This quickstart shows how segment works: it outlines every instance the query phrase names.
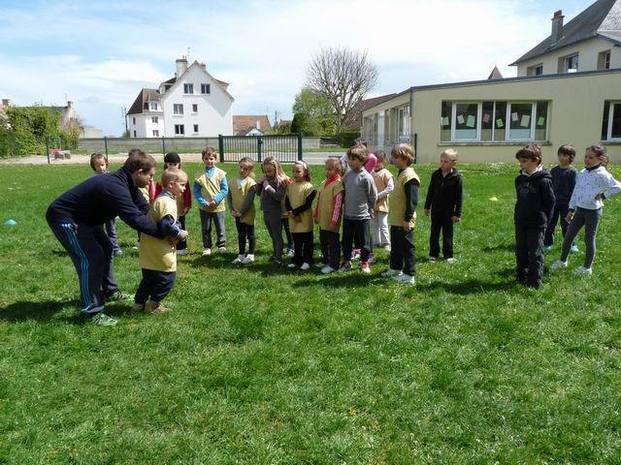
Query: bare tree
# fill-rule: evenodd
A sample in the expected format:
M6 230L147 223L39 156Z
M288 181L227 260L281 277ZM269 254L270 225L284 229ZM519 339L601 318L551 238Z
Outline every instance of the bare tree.
M365 97L367 93L375 87L379 73L377 67L368 58L366 52L361 52L345 48L324 48L316 55L312 59L307 71L307 86L325 96L332 106L336 116L337 132L340 132L351 115L352 109Z

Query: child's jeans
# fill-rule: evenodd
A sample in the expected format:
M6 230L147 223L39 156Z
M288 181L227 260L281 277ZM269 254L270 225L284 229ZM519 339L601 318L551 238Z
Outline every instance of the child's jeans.
M199 210L201 223L203 247L206 248L211 248L213 244L212 243L211 233L212 229L212 224L215 223L216 235L216 247L223 247L226 245L224 216L224 212L207 212L203 210Z
M401 227L391 226L390 232L392 241L390 256L390 268L394 270L398 270L409 276L415 276L415 249L414 228L407 232Z
M146 269L142 269L142 279L136 292L134 302L143 305L149 300L160 303L169 293L173 288L176 277L176 272L166 272Z

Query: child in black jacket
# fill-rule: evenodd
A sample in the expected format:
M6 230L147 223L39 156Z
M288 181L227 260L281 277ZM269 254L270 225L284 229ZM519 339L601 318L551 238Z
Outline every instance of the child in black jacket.
M554 208L555 200L550 173L542 168L542 155L540 146L531 144L516 152L516 158L519 162L521 170L515 181L517 198L514 215L516 242L515 248L517 267L517 281L535 289L540 287L543 275L544 261L544 237L546 229Z
M429 260L435 262L439 255L440 251L439 238L442 231L442 253L448 263L454 263L453 250L453 224L461 221L463 197L463 183L461 173L453 167L457 162L458 151L450 149L443 152L440 156L440 168L433 172L430 184L428 188L424 209L427 216L431 215L430 245Z

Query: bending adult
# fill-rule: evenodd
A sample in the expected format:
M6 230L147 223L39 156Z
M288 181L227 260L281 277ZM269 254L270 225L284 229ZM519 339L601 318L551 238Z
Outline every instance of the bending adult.
M147 216L149 206L139 189L147 186L152 179L155 171L155 161L153 157L135 148L130 153L123 167L117 171L105 176L94 176L69 190L52 202L47 211L46 218L53 233L69 254L78 274L82 304L81 314L94 317L93 321L98 324L113 324L117 322L103 315L105 300L120 296L119 289L113 274L112 259L112 246L104 230L104 224L117 216L135 230L160 238L177 235L177 230L170 229L166 224L158 224Z

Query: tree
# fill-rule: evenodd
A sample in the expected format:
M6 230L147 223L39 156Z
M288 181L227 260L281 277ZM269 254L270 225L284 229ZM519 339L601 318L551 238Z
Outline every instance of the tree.
M303 133L310 135L331 135L335 133L336 123L334 112L330 103L324 95L309 88L304 88L296 95L294 104L292 109L294 114L301 113L306 115L306 128L303 128Z
M354 107L363 100L367 93L375 87L378 77L378 69L368 58L366 52L361 52L345 48L324 48L312 59L307 71L307 87L323 95L329 101L336 116L336 126L337 132L341 132Z

